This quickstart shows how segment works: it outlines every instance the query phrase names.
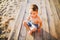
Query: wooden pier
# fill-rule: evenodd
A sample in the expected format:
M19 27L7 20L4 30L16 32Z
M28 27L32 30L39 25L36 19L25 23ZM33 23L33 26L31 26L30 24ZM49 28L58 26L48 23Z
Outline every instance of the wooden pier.
M27 0L26 2L22 3L21 2L21 7L20 12L18 16L18 18L14 29L12 34L10 35L12 35L9 40L57 40L58 37L55 29L54 18L54 16L55 16L56 16L57 20L58 23L59 18L58 20L58 16L56 12L56 10L54 7L53 11L53 12L52 11L50 5L49 1L47 0L39 0L35 1L37 0L31 1L33 0ZM30 4L34 4L38 5L39 9L39 15L41 18L43 22L43 27L42 25L41 32L39 33L37 32L33 33L33 35L31 39L30 37L27 33L27 31L25 27L23 26L23 22L29 14L28 11L29 5L32 5ZM53 8L54 6L55 5L52 6ZM55 11L55 13L53 13L54 11ZM57 15L55 15L53 14L56 14ZM51 0L51 1L52 1L53 0ZM53 3L52 2L52 4L53 4Z
M60 26L59 24L60 22L59 16L58 16L55 5L54 4L53 0L25 0L25 2L20 2L20 8L18 13L17 13L15 21L12 29L9 35L8 40L58 40L59 36L58 38L57 29L56 31L57 26ZM39 34L37 31L32 34L32 36L30 35L28 35L27 31L23 24L23 22L29 15L29 6L32 4L36 4L39 8L39 12L38 13L40 14L37 14L41 17L43 24L43 25Z

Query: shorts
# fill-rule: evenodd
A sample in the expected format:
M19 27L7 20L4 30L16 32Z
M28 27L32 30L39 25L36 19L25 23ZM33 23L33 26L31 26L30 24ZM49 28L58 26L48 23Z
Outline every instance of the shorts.
M27 22L27 24L30 28L31 30L35 28L36 30L38 28L38 24L34 24L31 22Z

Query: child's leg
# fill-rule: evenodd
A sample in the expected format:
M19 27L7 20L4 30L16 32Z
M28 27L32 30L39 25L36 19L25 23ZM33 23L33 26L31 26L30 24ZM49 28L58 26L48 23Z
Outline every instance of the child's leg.
M29 30L28 34L30 34L30 35L38 29L35 28L31 30Z
M40 33L40 29L37 29L38 33Z
M28 26L26 21L24 21L23 24L26 28L28 30L30 30L29 26Z

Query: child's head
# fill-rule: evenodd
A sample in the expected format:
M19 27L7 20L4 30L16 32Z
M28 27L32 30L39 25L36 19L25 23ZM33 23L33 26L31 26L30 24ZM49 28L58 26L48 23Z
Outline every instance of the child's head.
M35 17L34 18L38 15L38 6L34 4L32 5L31 5L30 9L30 13L31 17Z

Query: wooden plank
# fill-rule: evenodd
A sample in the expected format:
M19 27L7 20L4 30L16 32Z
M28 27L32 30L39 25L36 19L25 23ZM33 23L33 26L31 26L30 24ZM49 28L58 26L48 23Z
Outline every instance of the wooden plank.
M57 34L56 34L54 21L52 13L49 2L50 1L46 0L46 4L48 16L49 20L48 19L49 23L50 29L51 40L55 40L57 38Z
M29 40L28 36L29 37L30 37L32 36L27 35L27 31L25 27L24 27L22 23L22 27L19 38L18 40ZM27 1L25 13L25 16L23 20L25 20L28 15L29 15L26 10L28 10L28 3L30 2ZM33 38L34 37L32 37L32 38Z
M57 31L58 38L59 40L59 33L60 35L59 31L60 33L59 28L59 18L58 13L54 4L53 0L50 0L50 5L53 15L55 27L56 33Z
M59 0L53 0L53 2L55 6L59 19L58 24L56 26L56 31L58 36L58 40L60 40L60 30L59 32L60 28L59 30L60 26L60 7ZM57 20L57 19L56 18L56 20Z
M22 24L22 27L18 37L18 40L25 40L26 36L26 32L27 34L26 29Z
M23 22L22 22L21 27L21 28L18 38L19 36L18 40L25 40L27 32L25 27L23 26ZM25 9L25 10L21 12L24 12L24 16L23 20L21 21L24 21L25 20L27 15L26 15L27 13L26 14L26 9L27 5L27 4L25 4L26 6L24 7ZM22 8L22 10L23 10L23 9Z
M14 31L14 30L17 20L19 13L19 12L18 10L15 20L14 25L12 25L12 29L9 35L8 40L10 40L12 35Z
M43 28L42 26L43 34L43 40L50 40L49 30L48 21L46 9L45 0L41 0L42 4L41 2L42 6L41 4L42 13L41 17L42 16Z
M15 38L16 38L16 35L18 40L18 37L20 29L23 19L25 13L24 13L26 8L24 7L26 7L26 3L23 3L22 6L22 8L20 12L21 13L19 18L21 19L19 20L20 22L18 27L17 30L15 28L16 32ZM24 10L23 11L23 9L24 9ZM16 40L17 39L15 39L15 40Z
M16 21L16 23L12 34L11 35L10 39L7 40L17 40L18 39L18 35L20 30L23 17L24 13L23 11L26 9L24 7L21 3L21 7L20 12ZM24 8L24 10L21 9ZM21 16L21 14L22 14L22 15Z
M59 26L58 25L59 19L56 9L56 8L53 2L53 0L50 0L50 5L53 15L55 23L55 25Z

